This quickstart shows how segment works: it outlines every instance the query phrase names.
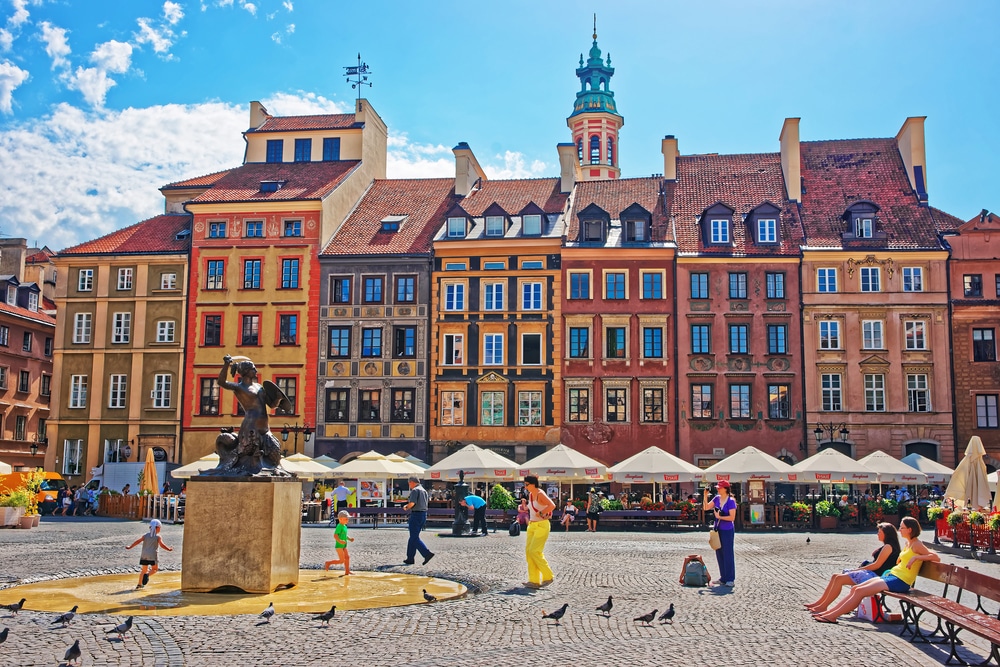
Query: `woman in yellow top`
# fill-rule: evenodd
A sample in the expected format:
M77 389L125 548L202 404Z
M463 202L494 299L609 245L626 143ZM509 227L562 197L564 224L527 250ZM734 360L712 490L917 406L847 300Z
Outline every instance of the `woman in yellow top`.
M915 581L923 561L937 562L941 559L936 553L932 553L918 538L921 529L918 521L912 517L904 517L900 523L899 534L907 543L895 566L881 576L851 587L847 596L827 611L812 614L816 621L828 623L837 623L837 618L856 609L864 598L886 591L898 593L907 593Z

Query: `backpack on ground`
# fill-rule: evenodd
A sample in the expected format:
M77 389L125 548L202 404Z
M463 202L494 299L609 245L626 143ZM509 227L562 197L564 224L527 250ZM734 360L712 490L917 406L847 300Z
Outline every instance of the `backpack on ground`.
M513 537L519 536L521 532L521 527L519 522L516 520L511 523L509 530L509 535Z
M695 587L703 587L709 585L709 576L707 567L702 563L698 561L692 561L685 566L684 575L684 586Z

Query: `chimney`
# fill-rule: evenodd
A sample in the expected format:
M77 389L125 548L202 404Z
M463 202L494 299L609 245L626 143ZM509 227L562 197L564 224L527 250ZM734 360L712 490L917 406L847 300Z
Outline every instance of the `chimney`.
M259 101L251 101L250 106L250 123L249 127L251 130L260 127L267 119L271 118L271 116Z
M679 155L678 148L678 141L674 135L666 135L661 142L661 151L664 157L664 165L663 178L666 180L677 180L677 159Z
M908 117L895 137L910 183L917 195L919 202L928 202L926 172L926 163L924 133L924 122L927 117L922 116L918 117Z
M465 142L461 142L452 149L455 156L456 164L455 194L463 197L468 195L478 180L487 180L485 173L481 167L468 144Z
M802 187L801 178L801 166L799 132L799 124L800 118L786 118L779 136L781 165L788 199L797 202L801 202Z
M559 157L560 169L560 193L570 193L579 178L579 162L577 156L577 149L574 143L558 143L557 148Z

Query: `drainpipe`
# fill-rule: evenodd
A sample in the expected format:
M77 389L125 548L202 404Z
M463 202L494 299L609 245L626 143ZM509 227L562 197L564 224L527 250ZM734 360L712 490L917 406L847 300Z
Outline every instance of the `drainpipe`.
M952 418L953 442L953 462L957 463L959 459L959 448L957 402L954 350L953 305L951 289L951 276L952 248L942 236L941 240L948 252L948 258L946 262L946 288L947 292L949 349L951 356L949 367L951 386Z

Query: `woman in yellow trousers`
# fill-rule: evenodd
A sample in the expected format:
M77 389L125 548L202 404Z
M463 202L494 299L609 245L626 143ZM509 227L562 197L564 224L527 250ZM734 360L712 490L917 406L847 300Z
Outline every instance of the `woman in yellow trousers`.
M524 482L525 488L528 493L529 519L526 540L526 557L528 568L528 580L523 586L538 589L553 582L553 573L544 555L544 548L550 532L550 521L555 505L551 499L538 488L538 477L530 475L525 477Z

